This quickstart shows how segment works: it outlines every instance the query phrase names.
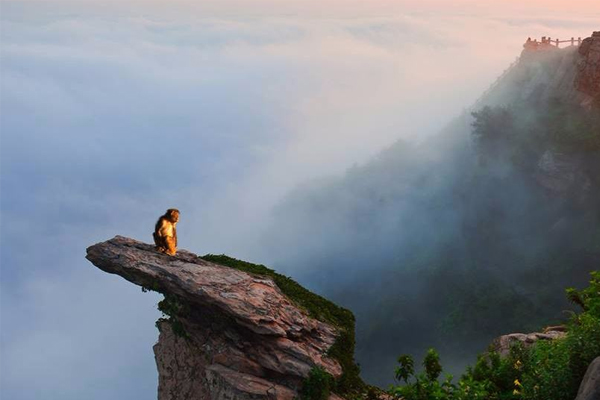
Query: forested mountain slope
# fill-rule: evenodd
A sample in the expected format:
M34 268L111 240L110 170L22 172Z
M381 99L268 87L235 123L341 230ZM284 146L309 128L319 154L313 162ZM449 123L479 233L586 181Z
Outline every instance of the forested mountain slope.
M278 271L292 271L300 282L355 312L357 319L357 356L367 381L382 385L392 382L395 359L401 353L413 353L419 360L429 346L439 348L444 364L458 371L495 337L506 332L534 330L565 318L561 310L569 308L562 294L564 286L584 286L591 271L600 265L600 52L600 32L578 46L524 51L516 65L478 102L473 111L457 118L442 132L420 144L398 142L365 165L352 168L342 177L308 184L291 193L279 207L266 240Z

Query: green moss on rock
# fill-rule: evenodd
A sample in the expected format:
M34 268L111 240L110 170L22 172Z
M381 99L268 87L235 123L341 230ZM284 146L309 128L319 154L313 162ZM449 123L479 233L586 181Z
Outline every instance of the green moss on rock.
M332 325L338 329L339 335L334 344L328 351L328 355L340 363L343 373L331 387L334 392L349 398L363 397L369 388L360 377L360 369L354 359L355 337L355 319L353 313L349 310L339 306L321 296L311 292L289 277L282 275L263 265L246 262L224 255L207 254L201 258L207 261L233 268L252 274L271 278L283 293L296 305L307 312L309 316Z

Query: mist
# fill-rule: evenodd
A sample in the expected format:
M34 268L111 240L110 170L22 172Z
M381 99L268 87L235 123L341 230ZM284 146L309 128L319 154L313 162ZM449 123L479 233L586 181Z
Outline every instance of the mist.
M352 170L386 155L380 152L400 140L416 145L430 139L472 103L518 54L526 36L580 37L594 30L599 9L547 11L534 16L489 3L486 7L444 7L434 2L343 6L335 1L319 8L306 4L276 8L272 3L178 4L171 6L141 2L125 3L1 2L0 148L1 276L0 384L2 397L14 399L146 398L156 396L157 375L151 348L156 340L157 295L143 294L127 282L97 270L84 259L85 247L118 234L148 241L155 219L171 206L181 209L180 247L199 253L222 253L276 267L325 295L344 298L330 290L331 272L315 276L316 264L305 262L308 251L321 258L317 245L334 255L354 242L322 232L313 238L315 246L302 247L295 240L273 249L272 229L282 229L281 211L302 187L330 182ZM381 240L363 254L377 254L389 244ZM358 260L343 271L367 269ZM378 218L382 232L394 220ZM439 181L452 181L451 169Z
M263 246L269 250L277 269L294 277L312 289L353 310L357 318L357 356L366 379L383 387L393 382L393 371L398 355L407 353L419 360L431 346L439 349L447 372L459 376L496 337L511 332L531 332L564 322L571 307L563 294L566 287L583 287L600 261L599 239L600 181L596 178L600 165L600 111L583 109L573 88L576 47L545 54L527 54L470 110L453 119L442 131L421 141L400 140L364 164L355 166L339 176L307 183L294 189L274 210L272 224Z

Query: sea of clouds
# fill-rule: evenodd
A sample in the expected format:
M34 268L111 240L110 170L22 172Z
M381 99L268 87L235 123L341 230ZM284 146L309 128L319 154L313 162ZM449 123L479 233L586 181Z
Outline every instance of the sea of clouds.
M576 10L560 15L499 14L463 8L421 8L408 4L384 12L363 7L354 12L339 3L322 12L307 6L300 11L273 8L273 4L245 2L233 8L131 4L3 2L1 6L0 145L1 199L0 388L3 399L144 399L156 397L157 375L151 348L158 336L153 322L160 316L155 306L160 297L96 269L85 258L85 247L118 234L150 242L154 220L170 206L181 209L180 246L198 253L223 253L267 264L271 259L261 249L261 233L274 205L301 182L342 173L356 163L363 163L400 138L418 141L437 131L476 100L479 94L515 59L526 36L583 37L597 27L598 15Z

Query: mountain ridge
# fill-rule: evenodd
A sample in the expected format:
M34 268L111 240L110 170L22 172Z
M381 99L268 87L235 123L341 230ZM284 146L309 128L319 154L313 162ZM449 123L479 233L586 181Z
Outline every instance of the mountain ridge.
M599 71L600 35L597 31L578 47L555 48L529 55L525 50L518 62L484 98L477 109L456 118L442 132L416 144L399 141L371 161L325 183L304 185L279 204L264 242L270 265L285 273L293 271L300 283L352 310L357 318L357 356L367 380L383 386L391 383L396 354L411 352L418 358L430 345L439 348L455 374L464 369L467 359L485 348L493 338L510 331L534 331L547 323L559 323L564 317L558 310L570 307L560 294L565 286L585 285L588 274L600 261L600 203L600 104L596 90L581 91L576 82L593 82ZM507 315L503 323L493 320L491 307Z
M319 274L320 282L329 282L335 289L317 291L358 312L359 360L368 367L368 379L378 375L380 385L393 369L377 354L383 350L395 363L392 341L414 350L442 344L452 351L471 354L502 332L537 329L535 324L559 322L559 312L564 302L549 294L557 284L562 288L582 277L600 260L598 195L600 191L600 130L596 131L600 94L595 85L600 67L600 32L596 32L578 48L552 49L548 53L522 54L518 65L484 98L469 124L459 120L444 134L416 147L400 143L372 163L349 172L345 177L280 210L292 232L279 231L270 243L284 253L290 245L280 245L286 239L305 254L298 261L304 274ZM183 250L174 259L154 253L151 246L120 236L88 248L88 259L104 271L117 274L145 288L166 294L159 307L170 318L157 321L160 334L155 350L159 376L159 400L199 396L213 399L296 398L315 373L327 381L329 375L341 382L350 369L358 380L358 367L354 362L354 318L343 361L330 356L341 331L338 326L311 317L310 312L288 298L272 277L256 277L252 263L246 273L226 266L244 263L224 256L201 257ZM369 392L369 387L360 380L349 383L350 390ZM493 313L509 312L505 321L493 321ZM374 354L373 360L363 363L359 355ZM464 130L472 122L473 131ZM381 393L371 388L373 397Z

